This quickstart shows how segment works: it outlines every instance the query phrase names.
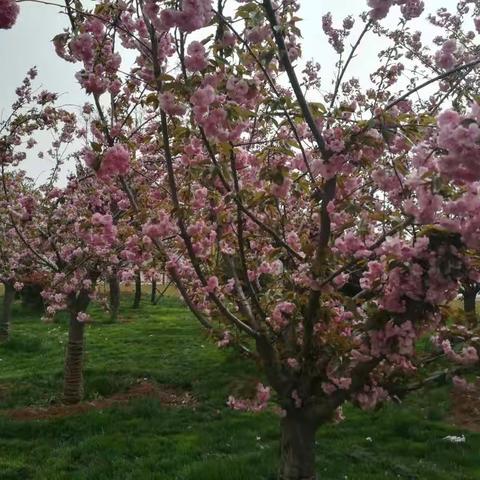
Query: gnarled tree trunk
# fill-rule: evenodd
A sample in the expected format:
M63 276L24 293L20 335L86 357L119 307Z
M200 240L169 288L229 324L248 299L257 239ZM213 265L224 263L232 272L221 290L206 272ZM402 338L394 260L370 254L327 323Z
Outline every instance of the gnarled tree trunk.
M151 299L150 297L151 304L155 304L156 302L156 297L157 285L156 280L152 279L151 284Z
M108 281L109 285L109 297L110 319L114 323L118 318L120 303L120 283L118 278L116 274L114 274L109 277Z
M315 468L315 436L318 426L317 422L312 420L301 408L296 411L290 411L281 421L280 467L278 474L278 480L317 480Z
M142 291L141 290L141 273L137 272L135 276L135 288L134 297L133 308L139 308L141 300Z
M11 318L12 306L14 301L15 295L15 291L13 282L9 281L3 282L4 286L4 295L2 308L0 314L0 343L4 343L8 340Z
M479 289L477 285L466 285L463 289L463 296L464 310L465 316L467 323L470 327L476 327L478 324L478 318L476 308L476 297L478 293Z
M90 298L87 291L81 291L78 295L72 294L69 299L69 310L70 316L68 337L68 341L66 349L64 372L64 376L63 399L65 403L70 404L78 403L83 397L84 382L83 379L84 353L85 344L84 337L84 331L85 327L84 323L77 320L77 316L79 312L84 312L90 303Z

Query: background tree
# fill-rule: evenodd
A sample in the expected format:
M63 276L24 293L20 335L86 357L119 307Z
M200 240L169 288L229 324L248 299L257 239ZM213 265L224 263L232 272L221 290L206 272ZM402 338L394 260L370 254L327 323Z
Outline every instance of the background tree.
M135 274L135 284L134 297L133 308L138 309L140 306L142 294L142 283L141 272L138 270Z

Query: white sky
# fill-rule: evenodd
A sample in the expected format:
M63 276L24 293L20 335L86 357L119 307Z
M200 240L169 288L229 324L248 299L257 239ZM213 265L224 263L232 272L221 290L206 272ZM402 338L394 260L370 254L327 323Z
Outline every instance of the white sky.
M17 24L10 30L0 30L0 118L4 118L10 112L10 105L14 99L14 90L21 82L27 70L34 65L38 66L39 75L36 79L47 89L61 94L62 103L66 105L81 105L86 99L74 77L75 72L80 69L80 64L69 64L55 55L51 41L54 36L62 31L67 24L67 19L59 7L23 2L20 4L21 10ZM350 14L356 17L366 8L366 0L301 0L300 17L304 18L301 26L304 40L304 56L306 60L313 58L322 65L323 88L328 87L334 71L334 67L337 57L327 42L321 27L321 18L326 12L331 11L334 19L334 26L339 25L344 17ZM376 64L376 52L380 48L377 37L371 36L365 39L351 67L350 75L365 79L369 72L373 70ZM32 177L36 178L49 170L48 161L30 157L23 165ZM453 0L426 0L427 6L431 8L445 7L453 11L457 2ZM416 20L411 25L412 29L420 29L428 35L434 35L434 29L423 22ZM393 26L398 19L398 7L394 7L387 21ZM353 43L356 39L356 29L350 38ZM358 19L359 27L362 20Z

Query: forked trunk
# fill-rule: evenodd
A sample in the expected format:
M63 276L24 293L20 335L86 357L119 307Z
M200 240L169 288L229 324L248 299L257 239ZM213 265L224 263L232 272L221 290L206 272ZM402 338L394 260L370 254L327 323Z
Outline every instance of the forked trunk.
M118 315L120 304L120 284L117 276L115 275L110 276L108 281L109 283L109 297L110 319L113 323L118 319Z
M152 305L156 303L156 295L157 287L156 280L153 280L152 278L151 287L151 298L150 300Z
M315 469L315 435L317 428L316 422L313 421L300 410L297 412L290 412L281 421L281 437L280 466L278 476L278 480L317 480Z
M4 284L4 295L2 308L0 314L0 343L3 343L7 341L9 337L9 331L10 327L11 317L12 308L15 296L15 291L14 286L12 282L6 281Z
M139 308L141 300L142 291L141 290L141 276L140 272L137 272L135 278L135 288L134 299L133 308Z
M70 313L70 317L68 341L66 352L64 378L64 387L63 394L64 402L68 404L74 404L79 402L83 397L83 374L84 352L84 324L77 320L77 312L73 309Z
M470 327L476 327L478 324L478 318L476 310L476 298L478 291L476 287L464 287L463 294L464 310L465 316L467 323Z

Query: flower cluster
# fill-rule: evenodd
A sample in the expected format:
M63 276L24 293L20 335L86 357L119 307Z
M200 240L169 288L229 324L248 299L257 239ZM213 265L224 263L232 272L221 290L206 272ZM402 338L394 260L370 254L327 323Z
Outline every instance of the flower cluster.
M19 13L19 7L15 0L0 0L0 29L8 29L12 28L16 21Z
M463 116L452 110L445 110L438 118L439 133L438 136L438 146L446 151L446 154L438 157L438 167L443 174L455 181L462 182L471 182L480 180L480 129L479 125L480 119L480 104L474 103L469 114Z
M227 405L231 408L235 410L247 411L254 412L258 412L264 410L267 406L270 399L271 393L270 388L263 385L264 384L258 383L256 390L256 395L254 399L237 399L231 395L228 399Z
M421 15L424 9L424 2L419 0L368 0L368 4L371 9L370 14L374 20L379 20L384 18L387 16L390 9L393 5L401 5L401 11L405 19L408 20L415 18Z
M212 0L183 0L181 10L177 10L167 9L160 12L160 20L164 28L171 28L176 27L185 32L192 32L201 28L207 25L213 16L212 7Z
M187 50L187 55L185 58L185 65L187 69L192 72L203 71L208 65L208 61L207 61L205 48L202 43L197 41L193 41L188 45Z

